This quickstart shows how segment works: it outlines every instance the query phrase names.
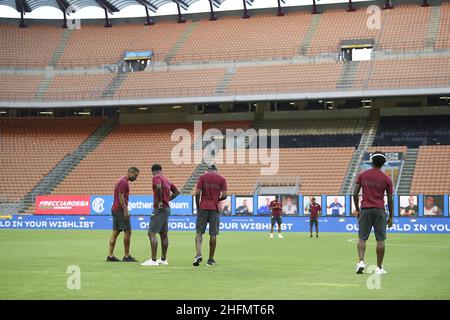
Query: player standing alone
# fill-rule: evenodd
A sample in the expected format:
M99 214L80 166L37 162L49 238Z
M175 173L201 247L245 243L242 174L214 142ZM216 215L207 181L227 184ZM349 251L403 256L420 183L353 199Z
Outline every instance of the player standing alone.
M322 211L321 205L315 202L316 199L313 197L312 199L311 197L311 202L309 206L308 210L310 213L310 235L311 239L313 237L312 230L313 225L315 225L316 233L316 238L318 238L319 237L318 232L318 217L320 213L321 215L321 209Z
M130 216L128 210L129 190L129 181L135 181L139 174L139 170L134 167L130 167L127 172L127 174L119 179L115 185L114 194L114 200L112 208L113 224L113 230L111 238L109 242L109 254L106 261L111 262L120 261L113 254L117 238L122 230L124 232L124 248L125 254L123 258L124 262L137 262L129 253L131 237L131 231Z
M358 230L359 241L357 246L359 258L359 262L356 267L356 273L362 274L365 268L364 257L367 239L369 238L370 232L373 226L377 244L376 248L377 258L377 267L375 271L376 274L382 274L387 273L384 269L382 264L385 252L386 224L390 227L392 226L393 212L393 187L392 180L380 170L387 160L385 155L381 152L375 152L370 158L373 168L365 171L360 174L357 179L354 190L353 199L356 211L356 215L358 219L359 231ZM388 201L389 217L386 222L386 215L384 201L384 195L386 191ZM362 187L362 196L361 209L360 211L358 197Z
M151 258L140 265L145 266L149 266L168 265L167 258L167 252L169 243L168 236L168 220L170 213L170 207L169 202L181 193L177 189L162 173L162 167L158 164L154 164L151 169L153 176L152 180L154 197L154 207L150 223L148 234L151 246ZM157 233L161 234L160 235L162 250L161 259L157 261L157 250L158 246Z
M279 199L278 194L276 197L275 195L275 200L271 201L269 205L269 209L271 210L271 225L270 238L273 238L273 231L275 223L276 221L278 225L278 238L283 238L281 231L281 227L282 221L281 217L282 213L282 206L280 202L279 203Z
M219 210L219 202L225 200L227 197L227 184L226 179L217 173L217 167L212 163L205 174L201 175L197 183L196 190L196 194L195 198L197 207L196 234L195 245L196 243L196 255L193 264L194 266L198 266L202 260L202 239L207 225L209 222L210 247L209 258L207 262L207 266L214 266L216 263L214 259L214 255L217 241L217 236L219 233L220 215Z

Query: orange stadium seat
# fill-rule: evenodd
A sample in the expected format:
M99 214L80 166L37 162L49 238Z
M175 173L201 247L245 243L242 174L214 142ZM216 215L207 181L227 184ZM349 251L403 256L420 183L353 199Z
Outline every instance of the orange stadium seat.
M122 125L114 129L112 133L73 170L54 191L53 194L112 194L116 180L125 173L128 167L135 166L141 170L138 180L132 184L131 189L132 194L151 194L151 175L150 168L153 163L160 163L165 173L176 186L181 189L193 172L197 165L193 162L189 164L174 164L171 157L172 150L176 143L171 141L171 134L175 129L184 128L190 131L193 139L193 124L180 124L134 125ZM212 122L203 123L203 131L213 127L220 129L224 127L229 128L247 128L251 123L243 121L234 121L232 122L223 122L219 124Z
M19 28L15 25L0 23L0 66L19 67L45 67L49 62L53 55L62 34L64 30L58 25L46 25L40 24L34 25L30 28Z
M0 119L0 147L1 151L0 182L0 193L7 199L11 201L19 201L40 180L61 160L68 154L73 152L104 120L103 118L71 118L49 119L41 118L37 119L20 119Z
M443 2L441 6L441 14L440 19L439 30L436 41L435 47L439 49L444 49L444 48L448 49L450 44L450 3L448 2Z
M44 76L42 75L8 74L0 74L0 99L5 101L14 100L33 100L35 97L37 89L42 80Z
M419 59L408 58L404 59L397 59L377 60L373 61L373 67L370 78L368 81L368 88L374 89L391 88L407 88L430 87L448 87L450 71L450 60L446 57L423 57Z
M450 146L419 146L419 152L414 172L411 188L411 194L427 194L434 195L445 194L450 191L450 169L449 165L450 161Z
M211 69L175 70L146 72L134 73L130 74L113 97L118 98L139 98L150 97L154 98L159 97L208 96L214 95L214 91L219 84L226 70L223 68L213 68Z
M282 176L299 177L301 184L301 194L338 194L354 152L354 148L281 148L279 151L279 170L277 175ZM247 164L218 164L220 173L228 179L228 190L230 193L243 195L253 194L257 180L261 175L260 168L269 166L258 164L249 164L247 160ZM332 155L332 161L329 160Z
M413 4L411 5L403 5L399 8L395 8L394 10L383 10L383 19L384 25L380 36L378 48L382 50L405 51L413 51L424 47L431 9L431 7L421 7Z
M232 61L255 59L291 58L297 55L306 36L313 36L307 55L312 56L323 54L337 53L342 40L375 39L375 49L403 52L425 48L426 43L431 7L422 7L412 4L399 4L392 10L381 10L381 28L367 28L368 14L364 7L354 12L345 12L342 8L325 10L320 16L319 24L316 31L309 34L313 17L308 10L288 12L284 17L277 17L271 14L256 14L250 19L242 19L237 16L225 16L214 22L209 21L204 18L178 25L175 20L162 20L151 26L145 26L136 20L119 23L115 23L113 28L105 28L100 24L83 20L81 28L67 32L68 41L62 51L62 56L56 61L60 67L97 66L116 63L122 58L125 51L150 50L154 52L154 61L165 61L169 54L172 56L171 62L199 62ZM58 47L66 38L61 36L66 32L57 24L49 25L32 22L29 28L17 28L16 24L0 23L0 65L15 67L44 67L48 65ZM444 1L441 6L441 13L436 37L434 47L438 49L449 48L450 5Z
M94 25L83 23L81 28L74 31L61 58L60 63L61 66L89 66L116 63L122 58L125 51L150 50L154 51L154 61L162 61L169 52L189 24L178 24L174 22L161 21L153 26L146 26L136 23L115 24L113 28L104 28L100 25Z
M99 73L95 74L84 74L62 75L56 75L45 94L45 100L74 100L78 99L87 100L100 98L103 91L110 83L115 75L111 73Z
M312 17L309 12L287 13L283 18L269 14L257 15L247 20L236 17L225 17L213 22L201 20L177 55L174 61L180 62L187 61L227 61L253 59L257 58L264 59L286 57L292 57L296 54L301 42L305 35L311 22Z
M341 9L337 9L333 10L328 10L323 13L318 27L313 38L310 49L307 53L309 55L316 55L321 53L338 52L341 44L341 40L370 39L378 39L380 35L381 31L376 28L369 29L367 26L368 16L366 10L358 10L354 12L347 12Z
M269 66L262 66L242 67L238 68L230 84L227 89L227 93L232 94L269 93L305 92L314 91L335 90L337 81L339 78L342 63L333 63L303 64L275 65Z

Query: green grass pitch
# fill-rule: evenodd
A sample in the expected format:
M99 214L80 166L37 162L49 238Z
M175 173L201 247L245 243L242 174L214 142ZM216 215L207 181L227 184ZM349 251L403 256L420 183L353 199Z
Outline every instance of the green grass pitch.
M437 299L450 299L450 237L446 235L414 234L388 234L385 267L389 274L381 277L379 289L368 289L367 282L374 283L371 274L356 275L354 269L356 262L356 234L322 233L318 239L309 237L304 233L285 233L285 239L269 239L268 233L250 232L224 232L219 236L215 267L207 267L204 261L199 267L192 267L194 252L194 232L170 232L169 266L142 267L137 263L106 263L107 248L110 231L0 230L0 288L0 299L215 299ZM135 231L132 238L132 254L141 262L149 257L149 243L145 231ZM68 265L78 265L81 270L81 288L77 290L68 290L65 283L70 275L66 273ZM375 264L375 241L372 234L367 246L366 264ZM117 257L123 257L122 234L115 251ZM207 257L208 247L208 235L204 241L203 254Z

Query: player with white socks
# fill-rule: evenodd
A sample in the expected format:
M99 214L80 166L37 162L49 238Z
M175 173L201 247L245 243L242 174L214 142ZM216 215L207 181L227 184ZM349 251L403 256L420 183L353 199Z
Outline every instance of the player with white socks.
M362 172L358 177L355 186L353 196L359 228L358 234L359 240L357 247L358 250L359 262L356 266L356 273L361 275L366 267L364 260L364 256L366 247L366 242L369 237L372 227L373 227L377 243L376 249L377 257L377 267L375 271L376 274L386 274L382 264L384 258L386 233L386 225L391 228L393 216L393 186L392 181L381 169L387 160L386 156L381 152L375 152L370 158L373 168ZM389 213L389 217L387 220L384 203L384 197L385 191L387 195ZM359 193L362 188L362 194L361 211L359 207Z

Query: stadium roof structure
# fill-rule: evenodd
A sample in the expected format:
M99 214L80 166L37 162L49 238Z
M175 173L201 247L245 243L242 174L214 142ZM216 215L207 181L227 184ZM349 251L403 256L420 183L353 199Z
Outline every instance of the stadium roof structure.
M155 12L162 6L169 3L175 3L183 9L187 11L192 4L200 0L0 0L0 5L5 5L24 13L29 12L41 7L48 6L57 8L67 13L71 13L66 10L71 9L73 13L83 8L91 6L105 9L112 13L114 12L118 12L126 7L133 5L142 5L152 11ZM218 8L220 7L222 3L227 0L209 0L211 4ZM245 0L244 3L252 5L255 0ZM286 0L281 0L284 4Z
M46 6L53 7L61 10L64 15L64 27L66 27L66 14L68 15L86 7L98 7L105 10L106 28L111 26L108 19L108 13L118 12L129 6L136 5L141 5L145 8L147 17L147 24L153 24L148 12L150 10L156 13L159 8L164 5L170 3L176 3L178 10L178 22L182 23L185 22L181 14L181 8L187 11L191 5L200 0L0 0L0 5L5 5L17 10L21 15L22 22L19 27L26 27L23 19L23 15L38 8ZM225 0L209 0L210 4L211 20L216 20L214 13L213 6L219 8ZM244 18L248 18L247 5L252 5L255 0L242 0L244 9ZM281 13L281 2L285 3L285 0L278 0L279 13Z
M26 27L24 20L24 15L41 7L47 6L56 8L62 10L64 21L63 27L67 29L67 20L66 16L76 12L81 9L88 7L97 7L105 10L105 27L111 27L109 20L108 13L112 14L120 11L127 7L134 5L142 5L145 10L147 19L145 25L153 25L154 23L149 14L149 10L156 13L159 8L165 4L174 3L177 5L178 13L178 23L184 23L186 19L182 16L181 9L189 12L189 6L201 0L0 0L0 5L11 7L21 14L21 20L20 27ZM226 0L208 0L210 5L210 20L217 20L213 7L219 8ZM255 0L241 0L243 5L243 19L250 17L247 9L247 5L252 6ZM274 2L276 1L278 6L278 16L284 16L281 3L285 4L287 0L271 0ZM320 13L318 9L317 0L310 0L312 7L312 14ZM352 0L342 0L342 3L348 3L347 11L355 11ZM392 9L391 0L379 0L384 2L383 9ZM421 6L426 7L430 6L427 0L414 0L414 2L421 2Z

